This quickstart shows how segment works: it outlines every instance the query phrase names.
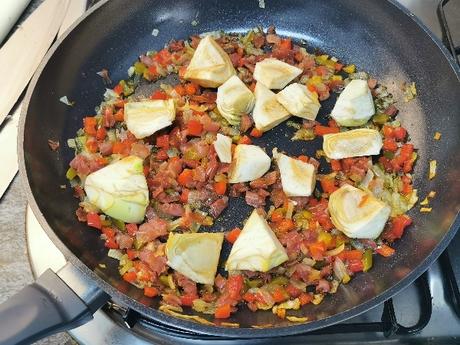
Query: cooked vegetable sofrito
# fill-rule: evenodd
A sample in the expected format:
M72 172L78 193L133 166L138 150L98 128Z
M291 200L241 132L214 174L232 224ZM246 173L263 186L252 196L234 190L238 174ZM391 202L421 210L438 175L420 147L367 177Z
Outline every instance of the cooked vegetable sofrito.
M270 309L279 317L295 321L306 320L300 316L287 315L286 310L296 310L309 303L319 304L327 294L335 292L340 283L348 283L353 275L372 268L374 253L388 258L395 252L390 243L400 238L412 221L406 213L418 199L411 173L417 155L406 131L395 118L397 111L391 95L383 86L353 65L346 66L328 55L314 55L288 38L280 38L272 26L266 34L258 28L244 35L216 33L170 42L163 50L143 54L129 70L129 77L107 91L95 115L83 118L83 126L68 143L77 152L66 174L80 203L76 213L79 220L100 231L110 256L119 260L119 271L125 281L143 290L146 297L161 296L161 311L208 324L213 318L226 320L244 304L253 311ZM265 149L254 143L264 142L265 133L292 116L287 124L296 130L292 140L302 140L307 149L311 140L323 140L323 148L314 157L283 152L275 147ZM211 227L234 198L243 198L252 209L245 222L236 228L215 233ZM321 105L333 93L340 93L331 115L316 121ZM141 96L135 92L140 83L159 82L152 94ZM232 245L229 257L220 259L223 240ZM185 306L203 314L199 317L180 314ZM180 82L167 84L162 78L177 73Z

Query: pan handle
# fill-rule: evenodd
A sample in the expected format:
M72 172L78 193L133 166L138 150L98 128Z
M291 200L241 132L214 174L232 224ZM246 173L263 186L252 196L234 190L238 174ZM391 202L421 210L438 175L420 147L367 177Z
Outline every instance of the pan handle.
M15 295L0 305L0 345L29 344L48 335L77 327L91 320L94 312L107 302L109 296L92 283L90 287L81 280L85 277L76 267L69 263L56 274L48 269L33 283L25 287Z

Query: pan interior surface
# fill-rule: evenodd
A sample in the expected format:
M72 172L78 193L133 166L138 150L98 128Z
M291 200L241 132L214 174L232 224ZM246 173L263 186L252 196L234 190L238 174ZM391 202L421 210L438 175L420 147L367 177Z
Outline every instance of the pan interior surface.
M28 107L23 129L23 151L22 174L28 181L28 198L46 231L68 258L81 268L117 300L160 322L173 324L177 327L207 334L233 336L268 336L298 333L326 326L353 316L388 298L421 274L444 248L454 232L452 227L459 209L459 170L460 88L459 77L436 42L404 12L390 2L373 0L314 1L310 0L266 1L266 8L260 8L257 1L193 1L179 0L175 2L138 0L130 2L128 7L123 0L111 0L87 17L56 47L28 92ZM116 81L127 77L127 70L142 52L161 49L170 39L184 39L191 35L218 30L244 32L256 26L267 27L273 23L279 34L304 42L310 53L317 49L368 72L388 88L395 96L403 125L408 129L419 156L415 171L415 185L422 199L431 189L437 191L439 197L432 201L433 212L421 215L416 207L410 213L415 223L395 246L397 254L390 258L375 257L374 268L368 273L357 275L348 285L341 285L336 294L330 295L318 306L308 305L301 312L312 321L305 324L294 325L268 312L253 313L244 307L227 321L240 323L240 329L204 326L173 318L156 311L157 301L144 297L142 291L124 282L118 274L117 261L107 257L107 251L97 232L78 222L75 215L77 204L70 188L62 189L60 185L66 184L65 173L74 153L65 143L81 126L83 117L96 114L94 109L101 101L106 86L96 73L104 68L109 70L111 79ZM269 149L276 146L292 155L306 154L313 157L320 143L294 142L288 140L294 131L284 124L269 132L258 144ZM234 199L214 227L216 231L237 226L249 215L250 208L242 200ZM402 99L402 82L416 82L419 96L407 104ZM435 158L438 163L438 177L428 182L428 161ZM335 102L333 97L322 106L318 120L323 122ZM59 140L61 144L57 152L50 151L47 139ZM70 108L58 100L65 95L76 104ZM435 131L442 132L442 141L434 142L433 136ZM268 325L272 328L261 330L250 327ZM151 34L154 28L160 32L156 37Z

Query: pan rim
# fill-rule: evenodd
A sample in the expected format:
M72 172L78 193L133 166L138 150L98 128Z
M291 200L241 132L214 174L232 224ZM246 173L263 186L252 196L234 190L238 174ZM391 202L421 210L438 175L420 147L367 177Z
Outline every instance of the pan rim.
M73 29L79 25L89 16L109 2L109 0L104 0L91 8L60 37L55 42L45 56L36 71L27 89L20 117L17 147L18 152L20 177L25 190L27 200L34 214L49 237L63 254L65 259L81 270L88 279L123 305L140 313L155 321L168 326L172 325L178 329L188 331L192 329L199 335L244 339L263 338L296 335L322 328L344 321L367 311L382 303L410 284L426 271L428 263L433 263L441 254L455 235L460 225L460 217L458 211L448 230L440 242L424 260L404 278L385 291L367 301L347 310L323 319L312 321L307 323L261 329L249 328L233 328L202 325L195 322L184 320L167 315L153 308L147 307L134 299L122 293L95 273L79 259L72 252L61 240L53 230L46 220L35 199L29 184L25 160L24 143L25 124L31 98L37 83L44 69L55 52ZM451 54L438 38L411 12L395 0L386 0L389 4L395 7L408 17L425 32L434 44L439 48L449 64L460 83L460 68L455 62Z

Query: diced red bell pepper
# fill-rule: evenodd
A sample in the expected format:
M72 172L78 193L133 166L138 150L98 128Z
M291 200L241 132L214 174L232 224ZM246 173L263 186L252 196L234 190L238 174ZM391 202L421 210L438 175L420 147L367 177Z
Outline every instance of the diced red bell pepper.
M95 228L100 229L102 228L102 223L100 217L97 213L91 212L87 214L87 225Z
M145 288L144 286L144 295L148 297L154 297L158 295L159 293L159 291L154 287L150 287L146 286Z
M215 312L215 318L222 319L224 319L230 317L231 313L231 308L229 304L225 304L217 308Z

